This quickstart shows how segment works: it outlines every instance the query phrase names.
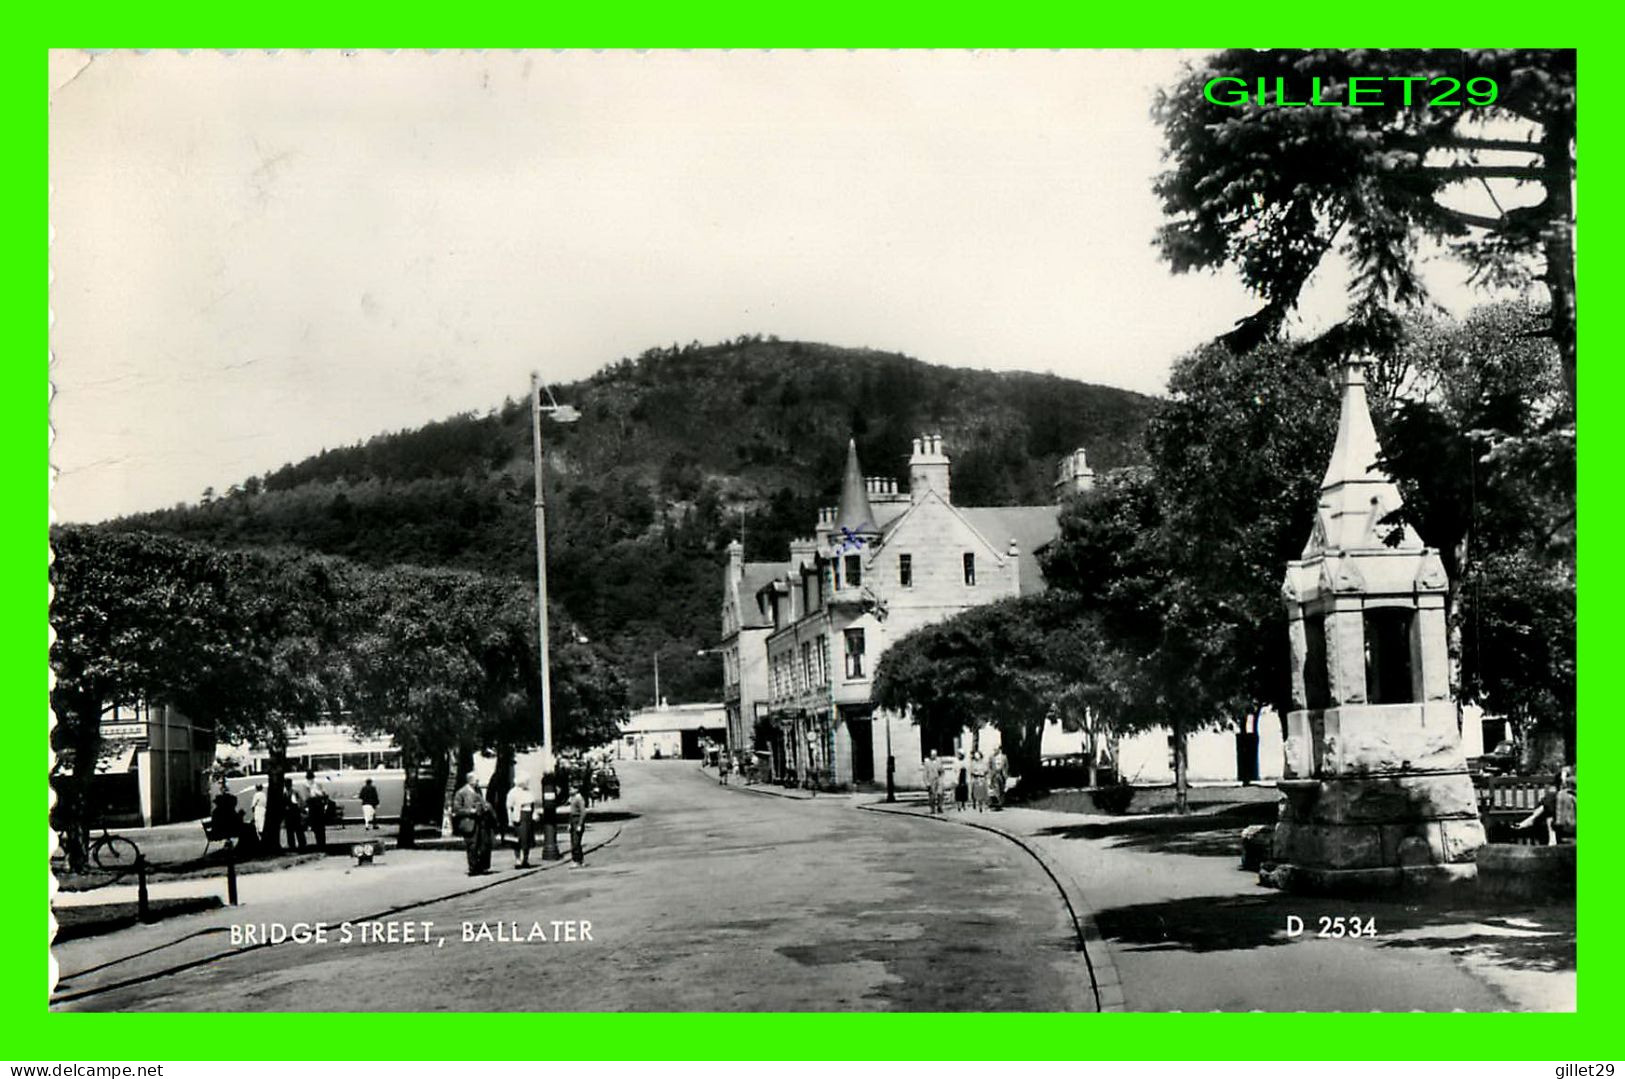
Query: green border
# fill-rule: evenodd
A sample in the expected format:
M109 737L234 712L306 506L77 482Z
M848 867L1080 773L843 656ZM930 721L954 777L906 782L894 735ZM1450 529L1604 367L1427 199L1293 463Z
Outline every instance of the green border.
M1592 96L1580 116L1588 169L1580 206L1601 205L1580 236L1588 370L1581 382L1588 425L1580 472L1587 537L1608 536L1618 521L1609 466L1620 457L1622 426L1604 421L1621 397L1610 346L1620 341L1613 260L1622 226L1609 202L1621 133L1606 74L1618 37L1601 5L1531 5L1526 1L1468 5L1320 5L1317 10L1262 3L1136 7L1057 4L959 11L934 3L879 10L867 4L711 6L702 11L648 4L550 11L452 7L358 9L303 3L265 8L52 5L14 29L3 74L13 150L5 221L13 252L36 250L45 230L46 127L40 81L46 47L284 42L302 46L379 46L792 47L1134 47L1332 44L1372 46L1471 45L1509 39L1521 45L1578 46ZM11 977L2 980L7 1058L20 1059L447 1058L468 1054L557 1054L638 1059L725 1057L903 1058L1002 1055L1031 1058L1274 1059L1355 1058L1605 1060L1616 1054L1618 944L1611 914L1617 878L1612 806L1588 831L1588 854L1581 877L1586 969L1577 1015L815 1015L589 1015L554 1029L530 1016L316 1016L54 1015L46 1012L37 948L41 898L29 885L9 888L0 902ZM7 267L14 359L0 368L0 437L5 447L4 500L21 526L0 532L0 596L8 613L0 659L19 751L0 756L4 791L37 792L45 738L42 703L43 543L33 523L45 518L39 363L46 346L44 281L35 262L18 258ZM1587 671L1605 670L1615 645L1621 575L1607 543L1587 548L1582 663ZM0 830L4 862L32 881L42 862L44 805L30 794L14 828ZM1605 724L1609 681L1589 677L1582 686L1582 709ZM1587 743L1599 762L1612 747L1599 737Z

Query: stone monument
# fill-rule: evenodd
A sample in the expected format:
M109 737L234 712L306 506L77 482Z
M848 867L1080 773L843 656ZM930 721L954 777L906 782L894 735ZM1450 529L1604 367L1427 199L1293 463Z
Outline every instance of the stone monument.
M1397 486L1378 468L1379 446L1366 401L1363 363L1353 363L1343 373L1338 433L1309 541L1300 560L1289 562L1283 590L1289 618L1293 708L1287 717L1282 798L1264 881L1293 891L1347 893L1426 885L1473 878L1475 852L1485 839L1461 744L1457 709L1449 688L1445 603L1447 580L1440 558L1409 527L1381 523L1401 503Z

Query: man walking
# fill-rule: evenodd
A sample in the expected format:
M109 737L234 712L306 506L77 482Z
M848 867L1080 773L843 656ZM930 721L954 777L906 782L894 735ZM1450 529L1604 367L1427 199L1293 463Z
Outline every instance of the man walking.
M940 814L943 809L943 793L942 789L943 773L943 764L936 750L932 750L924 763L924 776L927 789L929 810L932 815Z
M378 807L380 802L379 793L371 778L367 777L364 782L358 796L361 804L364 830L369 831L376 831L376 819Z
M572 789L568 804L570 816L569 825L570 844L573 867L582 867L584 863L584 831L587 805L580 788Z
M515 830L515 868L529 867L533 840L533 825L534 795L530 788L528 776L517 776L507 796L506 806L508 822Z

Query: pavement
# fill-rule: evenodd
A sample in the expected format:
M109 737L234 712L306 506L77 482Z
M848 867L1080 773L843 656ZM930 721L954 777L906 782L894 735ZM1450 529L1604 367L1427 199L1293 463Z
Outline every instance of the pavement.
M728 786L682 762L623 762L623 796L588 826L588 844L605 842L579 871L565 863L517 873L498 854L494 873L470 880L458 851L392 851L370 868L333 858L241 880L243 905L61 944L53 955L63 976L51 1001L55 1010L155 1011L1093 1011L1097 1005L1072 918L1039 864L1000 836L967 830L948 841L933 822L859 814L848 797L771 798ZM175 881L165 888L197 888L210 882ZM260 943L281 931L301 939ZM326 922L324 940L307 929Z
M1105 1009L1139 1011L1573 1011L1576 1005L1575 914L1573 904L1536 907L1478 904L1469 896L1449 899L1342 900L1298 897L1258 885L1256 874L1239 869L1240 831L1271 807L1216 805L1186 818L1165 815L1115 816L1018 808L984 812L947 810L941 825L994 831L1019 844L1048 866L1076 910ZM923 800L913 795L896 805L868 804L862 809L927 817ZM1290 933L1289 918L1300 919L1304 932ZM1361 935L1347 932L1357 917Z

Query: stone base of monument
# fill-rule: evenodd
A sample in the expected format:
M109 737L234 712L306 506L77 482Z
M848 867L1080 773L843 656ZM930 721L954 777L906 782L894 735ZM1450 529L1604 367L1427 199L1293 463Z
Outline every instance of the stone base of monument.
M1408 894L1448 892L1473 885L1478 873L1474 864L1435 865L1338 870L1287 864L1267 863L1260 871L1259 880L1262 885L1302 895L1349 897L1374 897L1399 893Z
M1446 888L1473 880L1476 874L1475 853L1485 840L1471 780L1465 772L1370 774L1280 781L1282 798L1269 861L1260 871L1261 883L1291 891L1318 894L1361 894Z

